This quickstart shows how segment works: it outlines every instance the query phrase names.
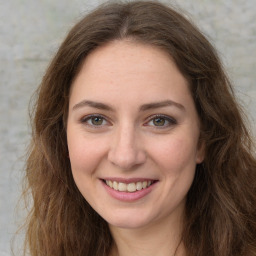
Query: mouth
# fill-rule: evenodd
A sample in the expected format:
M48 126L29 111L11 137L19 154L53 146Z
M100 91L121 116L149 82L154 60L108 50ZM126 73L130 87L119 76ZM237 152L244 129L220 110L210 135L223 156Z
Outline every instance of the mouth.
M157 180L146 180L134 182L127 183L115 181L116 180L103 180L103 181L106 185L114 190L121 192L125 192L132 193L146 189L153 185L153 184L157 182Z

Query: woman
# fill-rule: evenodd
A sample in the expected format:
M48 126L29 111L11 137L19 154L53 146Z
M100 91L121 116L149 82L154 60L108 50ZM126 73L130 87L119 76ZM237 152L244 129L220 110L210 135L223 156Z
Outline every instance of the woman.
M80 21L69 33L49 67L39 88L33 121L33 135L27 163L27 188L33 198L33 205L28 220L26 244L31 255L97 255L117 256L134 255L217 256L256 255L256 164L252 143L230 85L215 51L203 35L179 13L159 3L135 1L131 3L116 3L103 5Z

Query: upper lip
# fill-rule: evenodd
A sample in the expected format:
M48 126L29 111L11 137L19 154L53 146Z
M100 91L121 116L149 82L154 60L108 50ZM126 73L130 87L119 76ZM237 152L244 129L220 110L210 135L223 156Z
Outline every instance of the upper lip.
M148 181L157 181L156 179L148 178L130 178L114 177L106 177L101 179L103 180L107 181L105 180L112 181L121 182L126 184L139 182Z

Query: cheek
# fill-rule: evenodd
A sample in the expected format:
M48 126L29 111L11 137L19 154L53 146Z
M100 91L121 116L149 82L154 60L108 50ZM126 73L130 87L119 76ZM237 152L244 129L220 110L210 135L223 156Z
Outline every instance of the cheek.
M195 142L186 137L187 138L173 138L169 140L167 139L160 143L154 145L156 145L152 151L151 150L151 155L154 156L154 160L158 162L158 164L162 166L162 169L170 172L170 175L175 174L187 169L194 169L196 164L196 151L197 151Z
M73 134L68 134L68 144L69 154L73 175L80 173L86 174L85 173L91 174L94 171L98 164L103 154L104 150L103 145L104 147L104 143L100 143L97 139L93 140L88 139L81 135L78 135L78 133L71 133Z
M73 178L77 186L81 193L87 201L92 203L93 197L97 195L97 191L94 191L97 179L96 172L97 168L101 162L104 157L105 150L103 147L105 143L100 143L99 139L92 139L87 138L81 134L76 133L68 134L68 141L69 155L70 159Z

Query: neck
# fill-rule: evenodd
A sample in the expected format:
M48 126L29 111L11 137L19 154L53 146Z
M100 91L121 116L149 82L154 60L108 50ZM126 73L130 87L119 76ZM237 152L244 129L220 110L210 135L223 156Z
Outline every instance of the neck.
M185 256L185 250L181 239L182 227L183 219L179 218L171 218L173 219L167 218L164 220L162 220L143 227L131 229L127 229L116 227L110 225L110 230L112 235L115 242L112 249L110 256L128 256L132 255L141 256L153 256L157 255L166 256Z

